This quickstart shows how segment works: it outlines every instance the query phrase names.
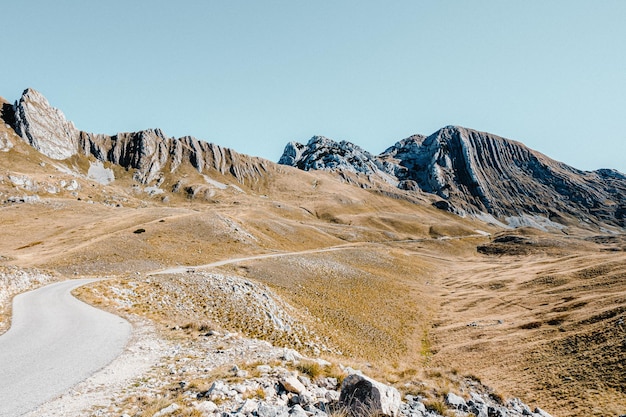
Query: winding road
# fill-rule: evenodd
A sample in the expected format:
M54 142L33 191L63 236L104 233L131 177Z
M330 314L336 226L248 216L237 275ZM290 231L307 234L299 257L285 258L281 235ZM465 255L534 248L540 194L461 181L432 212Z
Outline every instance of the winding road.
M7 417L19 416L60 395L108 364L121 353L130 336L131 325L122 318L87 305L72 296L70 290L94 281L92 278L59 282L16 296L13 302L12 326L0 339L0 416Z
M320 249L314 249L291 252L281 252L261 254L238 258L231 258L202 265L188 266L178 266L152 272L147 275L174 274L197 270L198 269L206 269L231 264L247 261L283 257L329 252L355 248L364 244L361 243L351 243Z
M453 236L444 236L437 238L428 238L382 241L354 242L323 248L289 252L282 252L268 253L238 258L231 258L206 264L185 266L177 266L151 272L146 275L175 274L206 269L231 264L248 261L282 257L296 256L352 249L369 245L385 244L404 243L420 243L429 241L444 240L459 240L468 238L485 237L491 235L486 232L476 234Z
M61 395L108 364L121 353L129 338L132 326L122 318L95 308L76 299L70 293L73 289L97 280L91 278L59 282L16 296L13 301L12 327L0 339L0 417L15 417L20 416ZM376 242L355 242L331 247L293 252L276 252L223 260L198 266L179 266L152 272L151 274L173 274L198 269L205 269L244 261L336 251L355 248ZM419 239L394 242L399 243L419 242L433 239ZM477 235L448 237L448 239L460 239Z

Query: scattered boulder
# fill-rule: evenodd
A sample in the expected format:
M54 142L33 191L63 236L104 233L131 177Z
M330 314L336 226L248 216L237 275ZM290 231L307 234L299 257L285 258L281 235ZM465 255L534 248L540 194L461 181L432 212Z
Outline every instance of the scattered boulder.
M195 408L199 411L207 414L211 414L215 412L218 408L218 407L214 402L210 401L203 401L195 405Z
M306 390L305 386L299 381L297 377L289 375L291 376L286 376L281 378L280 382L287 392L298 394L304 393Z
M464 399L461 397L453 393L448 393L446 397L446 403L451 406L457 409L458 410L466 412L468 411L468 407Z
M258 405L257 401L249 399L248 399L244 401L244 403L238 408L237 413L247 414L245 415L251 414L258 409Z
M296 362L304 358L301 355L296 351L292 349L285 349L283 354L281 358L284 360L288 362Z
M290 411L289 416L292 417L309 417L305 410L299 405L295 405Z
M174 403L169 406L162 409L154 414L153 417L161 417L165 416L170 415L177 411L180 407L178 404Z
M258 417L287 417L289 414L289 410L287 406L274 406L264 403L260 403L257 410Z
M535 413L542 417L552 417L550 414L538 407L536 407L534 411Z
M381 383L363 375L356 374L352 374L345 378L342 384L339 402L339 407L345 407L354 417L364 417L370 415L382 415L392 417L397 417L400 406L400 393L394 388Z
M271 372L272 368L271 366L267 365L260 365L255 369L262 374L266 374L270 372Z

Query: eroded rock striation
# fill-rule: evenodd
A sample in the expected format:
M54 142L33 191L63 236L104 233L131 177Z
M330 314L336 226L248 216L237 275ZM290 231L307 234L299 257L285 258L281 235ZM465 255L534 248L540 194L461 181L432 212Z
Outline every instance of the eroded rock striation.
M14 107L14 129L20 136L36 149L51 158L59 160L68 158L77 153L79 132L71 122L67 121L63 113L58 109L52 107L43 95L32 89L26 89Z
M378 174L383 172L381 162L371 154L358 146L352 143L344 141L338 143L323 136L314 136L309 141L306 146L297 142L292 142L288 143L279 162L281 164L294 166L304 170L334 170L339 169L356 173L371 174Z
M561 228L567 226L626 228L626 175L614 170L581 171L552 159L517 142L494 135L456 126L447 126L428 136L415 135L398 142L379 155L374 155L350 142L337 142L322 136L314 136L306 145L296 142L288 143L278 163L306 170L323 170L337 173L342 179L365 188L377 188L387 192L394 187L405 191L404 196L430 193L436 207L463 216L469 215L501 225ZM94 134L78 130L64 115L35 90L27 89L15 104L2 103L2 120L24 140L49 158L61 160L77 155L93 156L99 161L115 164L133 172L134 179L145 185L162 183L164 175L182 173L186 167L202 173L215 172L233 177L240 183L255 184L268 174L273 164L266 160L240 154L232 150L191 137L171 138L158 129L112 135ZM8 134L0 128L0 151L9 151L13 145ZM194 195L202 190L192 189Z
M134 178L145 185L159 179L164 173L173 173L183 166L188 165L200 172L215 170L222 174L232 175L240 182L255 181L267 171L269 162L265 160L240 154L230 149L202 141L189 136L177 139L168 137L159 129L152 129L130 133L120 133L112 136L79 131L73 124L67 120L61 111L51 106L44 96L32 89L27 89L13 107L14 119L13 128L22 138L42 153L50 158L59 160L66 159L78 154L93 156L100 161L112 163L134 171Z
M626 176L614 170L581 171L552 159L517 142L486 133L455 126L447 126L429 136L415 135L398 142L376 157L349 142L338 143L326 138L315 137L305 145L294 142L287 145L280 163L297 167L304 170L320 169L337 172L362 172L380 177L385 182L404 190L425 192L438 196L435 206L462 215L473 215L488 220L504 222L512 226L558 227L574 223L626 227Z

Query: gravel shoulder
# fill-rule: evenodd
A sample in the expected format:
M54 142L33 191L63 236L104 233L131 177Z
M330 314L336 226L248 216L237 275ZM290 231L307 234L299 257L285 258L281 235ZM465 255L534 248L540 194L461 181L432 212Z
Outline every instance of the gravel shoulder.
M135 380L139 379L163 359L175 351L175 346L158 337L153 327L149 322L136 317L132 320L133 330L129 342L121 354L105 367L59 396L41 405L23 417L30 417L81 416L93 415L91 411L103 408L102 404L111 404L124 395ZM101 411L95 415L110 415Z

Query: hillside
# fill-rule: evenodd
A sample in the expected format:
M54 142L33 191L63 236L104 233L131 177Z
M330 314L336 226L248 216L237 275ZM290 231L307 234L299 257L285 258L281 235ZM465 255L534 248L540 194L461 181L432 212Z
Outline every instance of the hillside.
M626 336L626 239L623 233L623 176L613 171L587 173L562 165L515 142L461 128L446 128L429 137L413 136L375 157L354 145L317 137L309 146L292 144L281 165L191 138L171 139L158 129L109 136L79 131L37 91L27 90L14 107L4 101L0 129L0 277L6 288L2 301L27 288L55 280L79 277L107 277L78 291L82 299L128 318L147 339L131 348L152 360L142 372L97 401L99 415L149 415L174 402L193 408L197 400L184 392L202 393L218 378L233 385L250 381L231 372L233 365L256 376L256 366L270 363L270 375L279 365L281 355L269 347L296 349L304 355L359 369L434 407L451 392L470 400L470 392L492 389L493 399L517 397L556 416L615 415L626 413L623 340ZM3 329L9 325L10 307L5 300L0 311ZM510 225L530 223L534 226L511 229Z

